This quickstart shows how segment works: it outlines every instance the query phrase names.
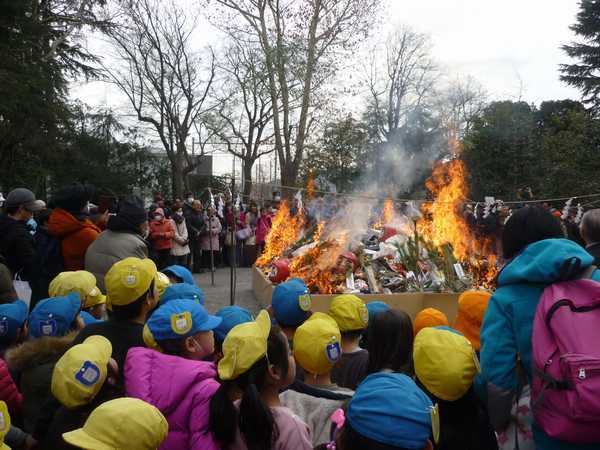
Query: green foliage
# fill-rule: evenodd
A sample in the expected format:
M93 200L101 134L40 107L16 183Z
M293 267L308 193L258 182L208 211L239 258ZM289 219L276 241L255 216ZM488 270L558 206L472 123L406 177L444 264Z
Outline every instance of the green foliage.
M317 145L309 148L303 164L303 171L306 175L311 172L314 177L323 177L336 186L338 192L346 192L352 189L358 179L363 172L367 163L367 130L365 125L348 116L344 119L330 123L326 126L322 136Z
M580 38L580 41L571 43L562 47L569 57L575 60L574 64L561 64L561 79L570 85L579 89L583 95L584 103L592 107L596 113L600 107L600 0L580 0L580 10L577 16L577 22L569 28Z
M600 184L596 179L600 163L599 142L600 122L579 103L571 101L551 101L542 103L539 109L522 102L507 102L491 103L475 121L472 129L465 137L463 158L469 170L470 198L480 201L488 195L503 199L515 199L520 188L531 187L536 198L565 197L599 192Z

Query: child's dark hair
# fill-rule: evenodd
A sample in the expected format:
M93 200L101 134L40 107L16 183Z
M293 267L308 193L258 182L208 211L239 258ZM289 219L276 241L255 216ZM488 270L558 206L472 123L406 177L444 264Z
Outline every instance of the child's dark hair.
M373 450L407 450L403 448L382 443L363 436L352 428L348 420L346 420L343 429L342 429L338 439L338 450L362 450L366 449Z
M283 377L287 376L289 368L289 352L286 339L279 327L272 326L268 339L267 357L263 357L258 361L246 372L234 380L223 381L210 402L210 416L209 427L215 439L226 450L234 441L238 426L249 450L270 450L278 435L278 430L271 410L263 401L260 394L265 385L268 368L270 364L280 369ZM235 385L243 392L238 411L231 400L230 391Z
M342 338L347 339L353 339L360 338L364 332L364 330L352 330L350 331L341 332L341 334Z
M375 373L387 369L412 375L412 369L413 327L410 317L403 311L390 310L376 314L372 319L369 324L367 332L367 349L369 353L369 360L368 373Z
M139 316L142 310L144 303L148 296L150 292L153 292L155 283L152 279L149 289L137 299L133 302L127 305L112 305L112 313L115 320L126 321L134 319Z

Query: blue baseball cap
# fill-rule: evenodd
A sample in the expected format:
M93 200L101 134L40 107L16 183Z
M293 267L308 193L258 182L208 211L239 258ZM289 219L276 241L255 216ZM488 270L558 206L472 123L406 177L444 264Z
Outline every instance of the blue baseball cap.
M0 341L5 343L13 341L16 337L18 328L22 328L28 317L28 307L26 303L20 300L15 301L10 303L0 304Z
M186 299L195 301L201 305L205 305L205 296L203 290L197 286L185 283L178 283L167 286L160 299L162 305L174 299Z
M282 326L292 327L296 327L300 325L308 318L311 305L311 298L307 286L302 282L295 280L291 280L280 284L275 287L272 297L272 309L277 323Z
M144 326L144 340L149 347L155 347L155 343L166 340L179 339L192 336L198 333L213 330L221 324L223 318L209 315L203 306L193 300L179 299L174 299L156 309Z
M225 339L226 336L232 328L240 324L253 321L252 315L249 311L238 306L234 305L235 306L229 306L222 308L215 313L215 315L222 318L222 321L220 325L214 329L214 335L217 342L222 343Z
M102 321L96 318L86 311L81 310L83 311L80 311L80 315L84 322L86 326L89 325L100 322L102 322Z
M346 416L352 428L361 435L367 438L383 444L408 449L423 450L432 435L432 413L434 409L431 400L415 383L411 378L403 374L393 373L376 373L368 376L359 386L349 404Z
M81 303L79 293L71 293L65 296L54 297L43 300L38 303L32 311L29 318L29 329L30 335L36 338L47 336L62 336L68 333L73 322L76 318L81 308Z
M182 280L182 282L192 285L196 285L195 281L194 281L192 273L186 268L182 266L178 265L172 265L162 270L161 272L168 275L170 274Z
M372 302L366 303L366 307L368 311L369 317L369 323L370 323L375 315L381 312L389 311L391 309L389 305L382 301L374 301Z

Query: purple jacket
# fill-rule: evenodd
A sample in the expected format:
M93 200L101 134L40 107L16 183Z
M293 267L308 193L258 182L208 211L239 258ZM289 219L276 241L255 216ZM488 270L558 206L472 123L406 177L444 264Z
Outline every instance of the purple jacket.
M207 431L209 422L209 402L219 385L215 379L217 375L216 368L213 363L189 360L176 356L166 355L150 349L136 347L129 350L125 364L125 375L126 395L140 399L153 405L161 411L167 419L169 426L168 436L161 446L160 450L200 449L205 450L218 450L219 446L214 440L211 433Z

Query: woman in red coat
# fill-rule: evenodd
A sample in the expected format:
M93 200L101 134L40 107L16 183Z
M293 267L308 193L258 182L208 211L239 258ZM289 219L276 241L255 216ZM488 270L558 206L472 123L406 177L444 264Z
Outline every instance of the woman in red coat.
M175 224L171 219L165 218L164 210L161 208L157 208L153 213L153 217L149 224L150 230L149 238L153 246L156 256L156 264L159 270L163 269L169 265L170 251L172 247L172 240L175 235Z

